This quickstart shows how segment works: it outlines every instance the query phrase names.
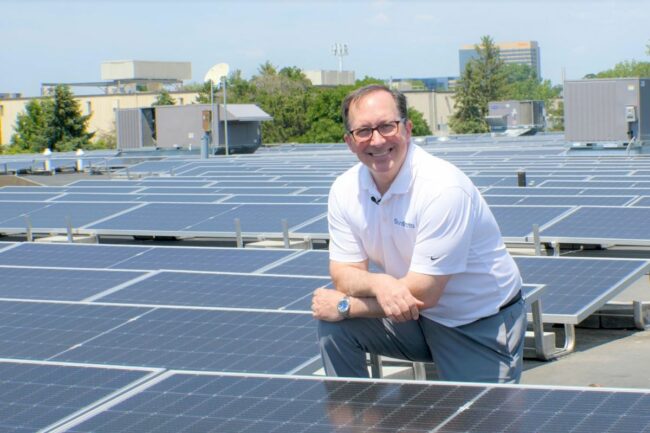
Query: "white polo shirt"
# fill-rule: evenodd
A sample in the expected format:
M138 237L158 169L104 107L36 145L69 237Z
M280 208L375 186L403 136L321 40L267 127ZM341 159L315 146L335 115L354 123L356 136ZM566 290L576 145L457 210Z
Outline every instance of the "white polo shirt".
M339 262L358 262L368 259L378 265L386 273L399 279L410 271L431 275L451 275L437 305L420 313L426 317L447 326L459 326L496 313L504 302L512 297L521 288L521 278L516 264L505 248L498 226L488 206L470 179L455 166L428 153L411 143L404 163L388 191L382 197L378 192L368 169L361 162L337 178L330 191L328 203L328 218L330 238L330 259Z

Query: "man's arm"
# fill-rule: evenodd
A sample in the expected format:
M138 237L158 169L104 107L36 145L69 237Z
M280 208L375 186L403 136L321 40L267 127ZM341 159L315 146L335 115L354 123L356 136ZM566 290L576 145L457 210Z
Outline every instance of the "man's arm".
M368 272L368 260L357 263L330 262L330 272L337 291L346 294L351 297L350 317L387 317L399 322L418 319L419 310L429 308L436 305L450 276L435 276L409 272L405 277L398 279L386 274ZM342 296L332 291L325 293L317 291L314 295L312 307L315 317L325 320L336 318L340 318L336 309L336 303Z

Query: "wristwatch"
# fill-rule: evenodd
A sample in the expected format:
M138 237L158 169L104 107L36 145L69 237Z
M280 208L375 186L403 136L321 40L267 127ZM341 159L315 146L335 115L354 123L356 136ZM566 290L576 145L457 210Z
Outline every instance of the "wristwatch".
M337 309L339 313L342 317L346 319L350 317L350 299L347 295L339 301L337 305Z

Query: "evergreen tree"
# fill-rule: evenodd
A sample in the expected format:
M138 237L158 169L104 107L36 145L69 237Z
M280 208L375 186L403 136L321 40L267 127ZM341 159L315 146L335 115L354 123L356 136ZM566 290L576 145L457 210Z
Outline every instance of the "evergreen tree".
M499 56L499 51L490 36L485 36L481 38L481 44L474 46L478 57L468 62L456 88L456 101L455 105L456 111L450 118L450 127L457 133L477 133L489 131L485 118L488 113L488 102L501 99L505 92L507 81L506 73L503 67L503 62Z
M47 100L40 101L35 99L25 105L25 112L18 114L16 122L15 131L11 138L11 143L10 152L17 152L40 153L48 146L48 141L47 134L49 119L51 115L51 101Z
M90 115L82 115L78 102L73 97L73 95L68 86L62 85L56 85L54 92L54 98L52 104L52 112L47 130L47 145L51 150L64 151L72 150L86 146L95 133L87 133L87 125Z
M156 99L152 104L152 106L157 106L174 105L176 104L176 100L171 96L167 90L163 88L159 94L158 95Z

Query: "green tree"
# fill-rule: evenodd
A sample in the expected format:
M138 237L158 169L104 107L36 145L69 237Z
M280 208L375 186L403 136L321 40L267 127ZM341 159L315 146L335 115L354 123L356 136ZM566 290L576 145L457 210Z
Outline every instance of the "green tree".
M11 138L11 143L9 152L14 153L18 152L39 153L48 147L47 131L52 108L52 104L50 100L44 100L41 102L35 99L27 103L25 107L25 112L18 114L16 122L15 131Z
M158 95L156 99L152 104L152 106L157 106L174 105L176 104L176 100L171 96L167 90L163 88L159 94Z
M207 82L200 84L197 91L198 93L196 98L196 102L200 104L207 104L211 103L211 99L210 94L212 88L212 90L215 104L218 100L217 89L218 91L218 83L214 83L212 86L210 81Z
M507 84L505 88L504 93L500 99L503 100L540 100L544 102L544 106L548 109L553 105L555 100L560 96L562 90L562 86L553 86L549 80L544 80L540 81L537 77L535 72L529 65L515 64L506 64L504 67Z
M547 108L548 122L550 126L549 130L554 131L564 131L564 105L563 101L558 99L554 101L550 101L548 105L546 105Z
M424 118L423 114L417 110L409 106L408 111L408 117L413 124L412 133L413 136L422 136L431 135L432 133Z
M650 77L650 62L644 62L633 60L625 61L618 63L611 69L603 71L593 75L594 78L613 78L636 77Z
M73 95L68 86L62 85L57 85L54 90L54 96L52 104L52 112L47 130L47 145L51 150L66 151L82 148L87 145L95 133L87 133L87 124L91 115L82 115L78 102L73 97Z
M503 67L503 62L499 56L499 50L490 36L485 36L481 38L481 45L474 45L478 57L468 62L456 88L456 95L455 112L450 119L450 127L457 133L473 133L488 132L488 126L484 118L488 113L488 102L495 100L499 100L504 93L507 85L507 79L506 72Z
M273 121L263 122L262 127L263 140L268 143L283 143L292 141L304 134L308 130L307 117L308 102L310 97L309 92L311 83L299 69L294 67L284 68L279 71L274 65L267 61L258 68L258 75L252 77L250 82L254 89L255 103L266 112L273 117Z

